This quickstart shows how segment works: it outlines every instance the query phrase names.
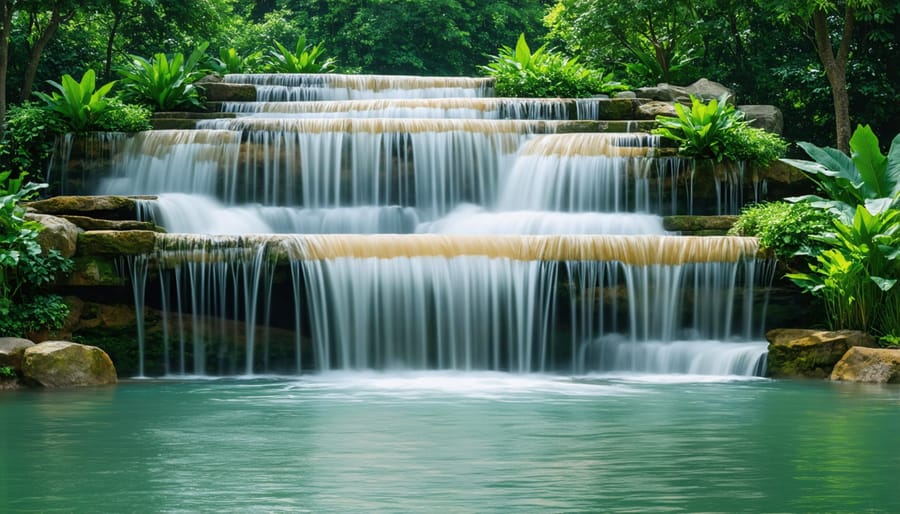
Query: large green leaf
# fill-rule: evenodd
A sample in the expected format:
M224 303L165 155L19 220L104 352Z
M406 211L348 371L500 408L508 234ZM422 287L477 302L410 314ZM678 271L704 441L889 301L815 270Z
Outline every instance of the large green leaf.
M864 196L868 198L890 197L895 186L885 172L886 168L887 158L880 152L878 139L869 126L865 125L857 127L850 140L850 145L852 152L851 159L858 171Z

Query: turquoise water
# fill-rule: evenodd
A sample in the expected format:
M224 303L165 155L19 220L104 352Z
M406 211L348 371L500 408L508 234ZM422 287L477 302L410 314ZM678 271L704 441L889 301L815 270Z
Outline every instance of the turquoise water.
M569 378L495 373L416 373L402 374L331 374L299 378L132 382L109 388L46 392L7 392L0 394L0 509L4 512L900 512L900 387L872 387L821 382L791 382L705 377L650 376Z

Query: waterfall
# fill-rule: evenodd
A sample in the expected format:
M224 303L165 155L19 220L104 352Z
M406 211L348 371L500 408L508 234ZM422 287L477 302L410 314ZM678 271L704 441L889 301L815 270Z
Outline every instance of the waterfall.
M514 99L492 98L490 79L391 76L274 74L227 76L225 82L257 86L257 101L223 104L238 117L200 121L196 130L143 132L123 144L115 169L95 185L99 194L155 195L139 202L141 215L166 228L154 251L134 261L135 302L145 300L160 312L160 328L140 334L141 355L151 347L163 359L154 372L179 375L241 375L355 369L435 369L582 374L603 373L760 374L766 358L761 342L765 303L759 288L773 273L753 238L682 236L665 231L662 215L690 212L694 170L675 157L661 156L658 138L639 132L616 133L570 132L597 122L568 122L572 118L597 120L604 100ZM743 200L740 187L727 189L728 175L721 177L718 211L733 211Z

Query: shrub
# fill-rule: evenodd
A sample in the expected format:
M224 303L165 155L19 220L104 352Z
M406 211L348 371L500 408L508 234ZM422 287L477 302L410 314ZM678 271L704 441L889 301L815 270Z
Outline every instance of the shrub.
M245 56L240 55L234 47L220 49L219 58L214 60L213 70L222 75L227 74L252 73L263 55L263 51L257 51Z
M675 103L676 117L656 116L659 127L652 132L679 143L679 153L684 156L702 159L713 159L719 163L727 157L726 134L743 122L743 114L727 103L728 98L725 94L717 100L713 99L706 103L691 95L691 106L689 110L681 104Z
M150 109L142 105L124 103L117 98L110 100L108 109L99 118L96 123L97 130L113 132L138 132L152 129L150 122L152 115Z
M44 294L43 290L54 281L58 274L70 271L72 266L71 260L64 258L55 249L43 254L37 240L38 232L44 228L38 223L24 219L25 210L20 203L34 197L46 184L24 183L25 173L13 179L10 171L0 173L0 336L24 336L29 333L47 328L55 329L60 327L69 311L59 296Z
M333 71L335 64L335 59L324 56L324 41L315 45L307 44L306 37L301 35L297 40L294 50L290 50L277 41L264 58L263 71L274 73L327 73Z
M89 69L84 73L80 82L75 80L70 74L63 75L61 83L48 81L56 90L49 95L37 91L35 95L45 102L48 108L60 114L72 132L84 132L93 128L99 116L101 116L108 107L108 100L106 96L116 83L110 82L96 88L95 73L93 69Z
M33 170L46 169L55 144L55 140L58 135L66 132L67 126L56 112L32 103L25 103L19 106L11 106L7 112L2 144L0 144L0 169L7 169L12 171L14 176Z
M730 235L754 236L759 239L760 247L773 252L778 259L787 259L802 251L806 253L817 253L817 249L823 249L823 243L810 238L811 235L821 234L831 229L833 216L826 210L816 208L806 203L791 203L779 201L752 205L745 207L735 224L729 232Z
M200 66L209 43L203 43L193 51L187 59L180 53L175 53L171 60L163 53L157 53L149 60L139 56L132 56L131 65L116 70L122 76L120 97L125 101L150 106L153 110L163 111L181 108L194 109L202 109L201 90L195 83L209 71Z
M481 68L486 74L495 78L495 92L498 96L511 97L560 97L571 98L586 97L596 94L628 89L626 85L614 81L612 75L584 67L576 58L568 58L543 45L532 53L522 33L515 49L505 46L501 47L497 55L491 57L491 62Z
M745 161L761 167L765 167L786 154L788 145L786 141L778 135L764 130L752 127L742 121L734 125L731 130L726 131L723 135L725 158L735 161Z

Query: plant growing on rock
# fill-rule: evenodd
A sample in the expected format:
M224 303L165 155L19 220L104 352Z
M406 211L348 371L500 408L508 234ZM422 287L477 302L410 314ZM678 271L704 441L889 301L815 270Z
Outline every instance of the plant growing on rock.
M301 35L298 39L293 51L275 40L274 45L264 57L263 71L274 73L325 73L332 72L335 67L335 59L325 56L324 42L320 42L316 45L308 44L305 36Z
M558 97L571 98L586 97L596 94L628 89L627 86L615 81L611 74L605 74L601 71L588 68L582 65L577 58L569 58L543 45L532 53L523 34L520 34L515 49L502 45L497 55L491 57L491 62L480 68L488 75L495 78L495 91L498 96L513 97Z
M170 60L164 53L157 53L149 60L139 56L132 56L131 65L116 70L122 78L120 82L122 99L128 102L146 105L157 111L180 109L202 109L201 90L195 83L209 71L201 66L208 43L202 43L186 59L182 53L175 53Z
M744 208L735 224L729 231L729 235L754 236L758 238L760 247L772 252L777 259L786 260L801 252L817 253L813 248L824 249L824 244L811 238L812 235L824 233L831 228L833 216L826 211L814 207L807 203L792 203L779 201L751 205Z
M691 108L675 103L676 117L664 116L656 116L659 127L652 132L678 143L680 155L697 159L710 159L720 163L724 160L739 161L748 161L764 167L785 154L788 144L777 135L749 126L742 113L729 104L727 95L705 103L691 94Z
M71 270L72 261L61 256L55 249L44 254L37 239L42 227L39 223L25 219L25 210L20 203L34 197L47 184L25 183L25 173L13 179L10 171L0 172L0 336L22 336L44 329L55 329L60 327L68 313L68 309L62 298L56 295L42 293L43 289L54 281L57 275Z

